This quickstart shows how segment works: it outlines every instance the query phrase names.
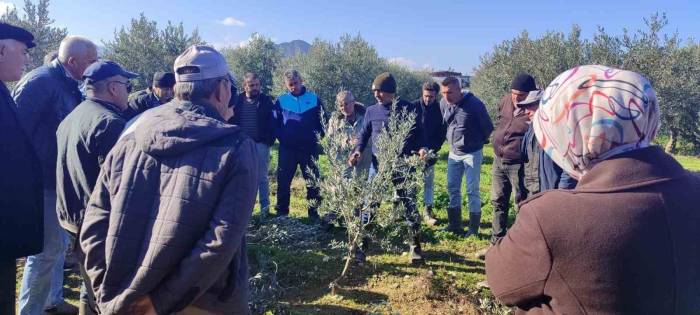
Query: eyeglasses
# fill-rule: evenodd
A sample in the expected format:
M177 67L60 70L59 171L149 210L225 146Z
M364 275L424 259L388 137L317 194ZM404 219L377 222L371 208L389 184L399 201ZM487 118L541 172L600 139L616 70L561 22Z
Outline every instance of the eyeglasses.
M128 93L131 93L132 91L133 86L131 82L129 81L125 82L117 81L109 81L109 83L116 83L125 85L126 88Z

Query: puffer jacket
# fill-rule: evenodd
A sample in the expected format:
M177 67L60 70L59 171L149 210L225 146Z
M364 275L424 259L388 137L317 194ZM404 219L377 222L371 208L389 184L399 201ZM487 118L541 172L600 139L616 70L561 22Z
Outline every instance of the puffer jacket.
M84 98L79 89L79 82L71 78L59 61L55 59L53 62L35 69L24 76L17 84L12 94L17 106L17 117L34 148L41 164L44 189L54 189L56 180L56 169L57 147L56 132L60 123Z
M209 106L176 100L141 114L139 124L132 130L127 130L107 156L87 208L80 236L80 244L86 255L85 262L101 314L125 314L136 299L148 294L159 314L171 314L191 305L208 311L226 314L247 314L248 276L245 235L254 204L258 179L255 143L244 135L239 127L226 124L221 116Z

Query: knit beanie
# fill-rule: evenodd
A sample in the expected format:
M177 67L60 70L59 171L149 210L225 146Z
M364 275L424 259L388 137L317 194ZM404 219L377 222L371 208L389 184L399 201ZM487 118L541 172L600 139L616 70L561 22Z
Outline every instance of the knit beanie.
M511 89L520 91L525 92L529 92L537 89L534 78L530 74L521 73L514 78L511 84Z
M396 93L397 85L395 79L393 75L387 72L378 75L375 79L372 84L372 90L378 90L383 92L392 93Z

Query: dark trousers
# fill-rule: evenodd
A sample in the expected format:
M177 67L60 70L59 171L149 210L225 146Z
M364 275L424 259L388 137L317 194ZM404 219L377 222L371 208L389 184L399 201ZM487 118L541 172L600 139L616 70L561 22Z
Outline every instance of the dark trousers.
M491 202L493 209L492 236L492 243L506 235L508 224L508 214L511 192L515 191L515 208L517 213L517 203L525 199L527 195L527 191L524 185L524 171L522 163L514 164L504 164L498 156L494 160L492 169Z
M290 195L290 187L298 165L300 168L307 187L306 199L309 203L308 213L310 218L318 218L317 207L321 200L318 186L313 182L313 178L319 179L319 169L314 160L318 158L318 154L313 152L307 152L280 145L279 148L277 178L277 201L276 210L277 214L285 215L289 213Z
M6 314L10 315L15 314L15 301L16 279L16 260L13 258L0 257L0 314Z
M85 255L82 250L76 235L71 232L67 231L71 238L72 242L72 252L78 263L80 271L80 275L82 280L80 298L81 309L83 309L86 315L90 315L97 314L97 309L96 300L90 279L87 274L86 269L84 264L85 260Z
M417 191L414 189L396 189L395 193L397 197L397 202L400 202L404 206L405 210L404 217L409 228L409 238L411 239L418 235L420 230L421 216L420 216L416 205ZM406 179L402 176L401 172L396 172L392 174L392 183L395 185L401 185ZM372 164L373 170L378 170L378 160L373 155ZM415 168L410 168L407 172L415 172ZM377 173L370 172L370 179ZM377 204L372 206L376 209L381 205Z

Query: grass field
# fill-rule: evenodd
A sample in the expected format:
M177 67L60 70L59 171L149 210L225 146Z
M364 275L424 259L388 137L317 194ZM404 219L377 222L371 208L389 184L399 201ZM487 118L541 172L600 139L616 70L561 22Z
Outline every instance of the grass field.
M475 284L485 279L483 262L474 257L474 253L488 245L491 230L492 208L488 201L491 181L490 171L493 160L492 147L485 147L480 186L483 213L480 234L463 239L441 231L446 223L446 208L448 200L446 185L446 157L447 147L443 147L435 174L435 199L436 215L440 222L435 228L423 227L425 264L419 267L408 265L404 251L409 246L401 246L396 250L383 250L377 247L370 248L367 263L362 266L354 266L350 276L336 295L331 294L327 285L341 273L345 251L337 244L344 241L343 232L338 230L328 234L317 229L312 233L325 234L313 243L275 244L264 241L251 242L248 249L252 275L275 284L261 304L268 314L486 314L503 313L509 311L494 302L487 289L479 289ZM291 217L306 223L306 204L303 179L297 175L292 185ZM72 272L66 285L66 298L73 303L77 303L78 293L78 277ZM271 228L270 220L261 220L256 206L251 232ZM700 159L689 157L676 157L686 168L700 172ZM276 148L271 163L271 200L274 207L276 187L274 172L276 168Z

